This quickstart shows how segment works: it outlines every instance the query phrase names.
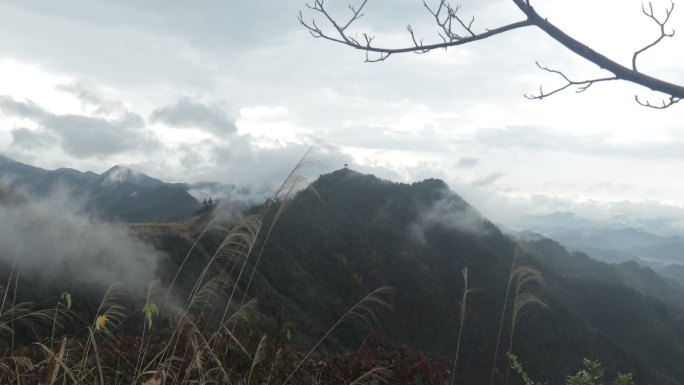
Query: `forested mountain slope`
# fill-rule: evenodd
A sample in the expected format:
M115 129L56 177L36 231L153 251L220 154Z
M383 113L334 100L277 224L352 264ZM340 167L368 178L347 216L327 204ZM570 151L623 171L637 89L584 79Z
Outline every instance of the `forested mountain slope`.
M280 216L275 214L276 204L265 218L260 237L248 259L247 267L231 272L239 287L236 298L241 298L256 261L260 261L247 296L258 298L257 312L249 324L272 334L278 325L287 330L292 342L306 352L355 302L380 286L394 287L393 311L377 311L378 323L372 328L352 321L335 330L315 354L337 353L357 349L373 335L386 350L401 346L443 356L448 369L455 351L460 321L460 303L464 287L462 271L467 266L469 293L457 372L459 383L489 383L504 302L506 306L494 377L496 384L505 383L507 352L510 346L534 379L561 384L567 374L579 371L583 358L598 359L606 365L610 378L618 371L632 371L639 384L684 384L684 325L681 320L683 291L679 284L633 264L612 265L595 261L580 253L571 254L550 239L517 244L440 181L431 179L409 185L390 182L345 169L321 176L309 188L298 193ZM130 259L168 285L187 256L173 293L182 300L225 235L212 231L188 254L208 218L203 217L179 225L159 224L129 226L127 235L118 230L116 239L129 241L129 250L155 260ZM35 274L45 264L31 265L21 271L20 298L38 301L67 289L74 294L76 312L97 306L99 292L90 287L109 284L103 279L78 287L78 277L67 274L71 269L88 272L83 263L103 261L81 259L57 265L67 273L48 281ZM524 309L510 340L512 294L505 296L514 256L517 266L528 265L541 271L545 283L529 287L548 307L533 305ZM1 203L9 208L28 204L8 189ZM129 286L148 286L132 269L121 269L120 273L129 279ZM10 271L16 247L3 248L2 271ZM99 258L122 258L119 240ZM139 243L128 238L144 239L162 252L152 255ZM131 299L128 307L137 315L145 298ZM265 207L256 205L246 214L259 212ZM130 266L123 262L110 266ZM102 227L109 234L115 229Z
M459 322L459 303L463 288L462 269L468 266L470 288L478 289L470 295L463 340L461 376L482 382L488 380L507 283L516 244L440 181L428 180L410 185L393 183L344 169L320 177L313 185L313 190L302 191L276 224L259 267L258 281L252 294L258 297L264 313L280 312L302 336L320 335L356 300L377 287L390 286L396 288L393 313L381 316L381 335L388 344L403 344L451 356L454 352ZM588 266L577 263L565 252L537 248L517 258L542 270L546 282L539 293L550 309L532 308L520 319L514 338L513 350L537 378L558 382L564 374L577 369L583 357L601 359L611 370L634 371L639 380L656 383L683 383L684 375L679 364L684 357L684 326L680 321L681 308L675 294L682 291L679 286L646 288L666 284L657 276L643 280L641 292L627 286L615 276L625 277L625 267L602 264L604 275L589 265L592 274L575 273ZM335 335L337 343L348 348L358 347L366 334L357 328L348 328ZM501 351L507 351L508 328L504 326ZM661 296L656 299L643 293ZM505 372L505 364L497 369Z

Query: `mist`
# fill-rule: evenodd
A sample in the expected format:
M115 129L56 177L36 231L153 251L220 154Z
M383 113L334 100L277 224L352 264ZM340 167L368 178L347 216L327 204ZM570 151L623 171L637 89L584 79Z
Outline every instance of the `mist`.
M425 244L426 238L426 234L432 227L437 226L450 230L468 233L473 235L480 236L486 235L489 231L484 217L458 195L448 190L444 190L442 198L438 199L430 206L419 213L417 219L409 228L411 235L419 241Z
M149 282L154 279L158 264L164 254L129 233L126 226L97 223L97 218L83 210L85 199L75 198L65 189L58 189L44 198L33 198L27 195L23 200L0 201L0 261L3 265L12 266L21 276L39 280L44 283L64 282L68 284L87 284L106 287L116 282L123 283L131 294L143 294ZM4 186L0 182L0 191Z

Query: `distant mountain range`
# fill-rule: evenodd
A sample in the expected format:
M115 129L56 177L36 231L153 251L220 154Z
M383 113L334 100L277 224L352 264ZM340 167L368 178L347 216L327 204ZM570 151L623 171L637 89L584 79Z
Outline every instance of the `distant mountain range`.
M678 279L684 279L684 237L678 235L665 237L653 234L645 230L632 227L625 227L592 221L575 215L571 213L555 213L547 215L526 217L527 225L536 232L559 242L570 250L583 252L598 260L617 263L628 261L636 261L642 265L650 267L663 274Z
M202 183L194 184L166 183L126 167L116 166L101 174L88 171L84 172L68 168L61 168L54 170L47 170L15 161L0 154L0 181L10 185L18 191L32 197L45 198L59 190L66 189L70 195L83 199L84 207L102 220L128 222L163 222L183 220L193 215L200 204L198 197L210 198L239 199L244 200L250 198L250 189L216 183Z

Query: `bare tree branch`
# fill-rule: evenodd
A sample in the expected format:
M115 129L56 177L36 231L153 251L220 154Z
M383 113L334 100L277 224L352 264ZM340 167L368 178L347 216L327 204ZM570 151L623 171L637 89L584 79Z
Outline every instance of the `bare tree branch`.
M347 33L347 29L356 21L364 15L362 11L369 0L363 0L358 7L348 6L353 14L344 22L336 22L324 5L324 0L314 0L313 4L307 4L308 8L324 17L335 31L332 35L326 33L316 24L315 19L307 23L300 11L299 22L316 38L322 38L366 52L366 62L384 61L391 55L410 52L425 53L435 49L445 49L474 42L524 27L535 26L562 45L576 54L612 74L613 76L578 81L569 79L560 71L550 69L537 65L544 71L562 76L567 84L550 92L545 92L540 88L539 95L525 96L532 99L541 99L576 85L576 92L583 92L595 83L617 80L627 81L667 95L662 105L655 105L635 99L640 105L655 108L666 108L676 103L684 97L684 86L668 82L642 73L637 70L636 62L639 55L661 42L666 37L674 37L674 30L668 33L666 26L674 9L674 2L666 9L664 18L657 17L650 2L642 7L643 14L652 20L660 27L660 36L651 43L633 54L631 68L621 65L568 35L536 12L529 0L512 0L527 19L476 33L473 27L475 20L474 16L466 20L459 15L460 5L453 6L446 0L439 0L435 8L428 5L427 0L423 0L423 5L434 19L439 29L437 33L441 41L434 43L424 43L422 39L417 38L412 27L407 27L412 44L405 47L382 47L373 44L373 37L363 33L364 41L360 41Z
M413 42L416 47L419 47L423 45L423 40L417 41L416 37L412 28L409 24L407 27L407 29L408 31L411 36ZM414 52L418 53L426 53L430 51L428 50L419 50Z
M467 25L460 17L458 14L461 6L452 7L446 0L440 0L438 8L434 10L429 6L425 0L423 0L423 4L430 14L432 14L436 22L440 27L445 36L449 38L449 41L454 41L463 39L463 37L453 31L453 21L456 21L471 37L476 35L471 28L475 19L473 15ZM446 14L443 17L442 13L444 10ZM443 35L439 33L441 37Z
M528 17L532 22L536 26L546 33L555 40L576 54L597 65L601 68L614 74L617 79L631 82L645 87L657 92L661 92L675 99L680 99L684 97L684 87L654 78L622 65L593 50L584 44L571 37L537 14L531 5L525 0L512 0Z
M346 45L356 49L383 54L383 55L413 52L427 51L461 45L484 39L515 29L533 25L529 20L525 20L509 24L496 28L487 30L483 33L462 37L455 33L451 32L451 16L447 16L446 22L448 25L444 31L449 41L440 43L426 44L421 43L407 47L395 48L379 47L368 44L360 44L349 38L345 31L351 23L345 23L344 29L338 25L325 7L323 0L314 0L313 5L306 4L308 8L325 16L335 30L337 37L325 34L313 20L310 24L304 20L301 11L298 17L300 24L310 31L312 35L317 38L322 38ZM367 2L367 0L358 8L359 12ZM441 0L442 4L446 4L446 0ZM352 18L352 22L358 19ZM457 12L452 7L453 12Z
M676 98L672 96L667 99L662 100L661 105L653 105L651 104L647 101L643 102L639 99L638 95L635 95L635 101L642 106L657 109L665 109L677 103L681 100L680 98Z
M658 44L663 38L668 37L673 37L675 33L674 29L669 33L665 32L665 27L673 11L675 6L674 2L671 2L671 6L668 8L666 8L666 15L663 21L660 21L655 15L653 10L653 6L651 2L647 3L649 7L648 12L642 2L642 13L654 21L659 26L660 30L660 36L654 41L643 48L637 51L633 54L632 63L632 69L637 72L636 62L638 55Z
M575 93L581 93L585 91L594 84L597 83L609 81L618 80L616 76L576 81L572 80L566 76L563 72L545 67L536 62L537 67L543 71L558 75L563 78L566 84L549 92L544 92L542 87L540 86L538 95L531 95L525 94L524 96L528 99L533 99L540 100L553 95L570 87L576 86Z

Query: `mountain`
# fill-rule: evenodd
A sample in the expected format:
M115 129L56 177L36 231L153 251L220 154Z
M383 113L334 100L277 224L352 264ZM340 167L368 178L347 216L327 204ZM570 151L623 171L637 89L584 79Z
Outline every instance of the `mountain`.
M444 358L441 365L450 369L461 321L460 304L464 288L463 269L467 267L469 289L456 383L488 383L497 347L495 384L506 383L506 351L511 347L532 377L543 383L563 383L566 374L579 371L583 358L602 360L610 377L618 371L633 371L637 383L684 385L684 287L636 263L611 264L595 261L584 253L569 252L558 243L540 236L518 244L441 181L434 178L411 184L394 183L345 169L323 175L293 198L271 208L264 217L261 233L244 267L239 269L240 256L219 254L236 284L235 298L241 298L249 280L249 297L257 297L256 314L249 319L248 333L258 341L263 334L286 330L287 339L307 352L359 299L381 286L394 287L393 310L376 311L377 323L344 323L327 338L316 353L356 351L370 340L378 340L383 349L419 349ZM198 279L211 281L203 265L226 239L214 227L207 234L197 227L197 220L178 224L130 225L130 232L141 236L166 253L155 267L157 278L168 286L180 266L184 267L174 289L180 293L190 291ZM507 287L514 259L516 266L530 266L541 272L545 283L525 286L548 306L527 306L511 331L511 308L515 290L509 293ZM113 175L123 174L121 183L158 183L122 170L114 170ZM31 269L22 273L22 286L37 291L39 284L31 279ZM78 290L79 303L99 303ZM266 206L252 206L246 214L259 214ZM233 233L233 241L242 244L240 233ZM193 247L201 231L204 236Z
M15 189L35 198L45 198L58 191L66 189L70 195L83 199L85 208L104 220L130 222L160 222L180 220L191 217L199 205L198 200L188 193L188 186L181 184L169 184L122 166L115 166L101 175L91 172L83 172L66 168L61 168L54 170L46 170L21 163L2 156L0 160L0 176Z
M584 357L602 360L610 372L631 370L640 383L684 384L684 372L680 364L684 356L683 287L635 264L614 265L593 261L586 255L569 253L560 245L546 240L523 244L521 253L513 241L439 180L428 180L408 185L390 182L344 169L322 176L294 199L275 225L261 257L251 294L259 299L259 308L265 320L276 314L288 321L297 339L307 346L322 334L357 300L378 287L391 286L396 289L393 312L379 315L381 338L390 346L405 345L453 358L459 323L459 304L463 289L462 268L468 267L468 287L475 290L468 299L467 317L461 346L462 364L457 377L469 383L487 383L489 377L512 258L518 253L517 262L533 266L543 272L545 283L537 292L550 308L528 308L516 326L513 349L533 377L551 383L560 383L566 373L578 370ZM347 325L328 340L331 349L357 349L368 335L368 329ZM498 370L505 377L505 355L511 333L506 326L503 331Z
M528 217L526 225L541 234L557 241L571 250L584 252L596 259L608 262L621 262L633 260L641 264L652 268L662 274L684 281L676 266L684 264L684 237L676 235L666 237L653 234L643 229L628 227L618 224L610 226L607 224L588 220L569 213L556 213L548 215Z
M546 268L564 277L571 277L608 283L622 286L633 289L642 294L666 303L674 309L684 309L684 286L678 280L663 276L651 268L642 265L634 261L629 261L618 263L608 263L596 260L581 252L569 252L559 243L554 240L547 238L522 242L522 246L528 251L536 254L539 261Z

